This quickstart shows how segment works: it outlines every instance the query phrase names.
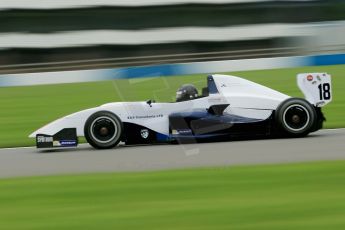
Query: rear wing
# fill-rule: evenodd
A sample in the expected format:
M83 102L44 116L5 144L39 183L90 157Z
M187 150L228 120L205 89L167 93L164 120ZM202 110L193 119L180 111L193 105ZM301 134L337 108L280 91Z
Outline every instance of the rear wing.
M332 94L331 77L329 74L325 73L301 73L297 75L297 82L298 86L303 93L305 97L305 99L315 106L320 107L324 106L330 102L331 102L332 98Z

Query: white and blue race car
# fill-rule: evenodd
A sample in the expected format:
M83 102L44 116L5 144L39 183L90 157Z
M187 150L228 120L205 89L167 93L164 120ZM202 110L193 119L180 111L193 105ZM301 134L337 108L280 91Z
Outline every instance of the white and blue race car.
M73 147L78 145L78 137L84 136L89 144L98 149L106 149L115 147L121 142L127 145L136 144L149 144L167 142L209 141L230 140L239 137L283 136L302 137L321 128L325 119L320 108L332 100L331 83L331 75L324 73L306 73L297 75L298 85L306 99L295 98L258 84L235 76L219 75L211 75L207 77L207 87L203 88L201 96L192 85L187 85L180 88L177 93L177 102L171 103L156 103L152 100L141 102L117 102L105 104L98 107L88 109L63 117L33 132L29 137L36 138L36 144L38 148Z

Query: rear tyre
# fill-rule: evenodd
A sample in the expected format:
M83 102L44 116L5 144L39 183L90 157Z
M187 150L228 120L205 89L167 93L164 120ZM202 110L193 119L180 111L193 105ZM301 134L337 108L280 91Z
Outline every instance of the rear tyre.
M283 132L283 134L293 137L302 137L308 135L312 130L314 126L317 119L315 108L307 101L303 99L297 98L290 98L280 104L277 109L275 115L275 119L278 125L279 130Z
M120 141L123 131L123 125L120 119L114 114L110 112L106 111L100 111L91 115L87 120L84 127L84 131L85 137L89 144L95 148L100 149L109 149L117 146Z

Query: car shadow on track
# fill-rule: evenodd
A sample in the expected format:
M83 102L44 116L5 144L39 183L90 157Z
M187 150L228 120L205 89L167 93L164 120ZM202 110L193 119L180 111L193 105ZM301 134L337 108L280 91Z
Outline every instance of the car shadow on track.
M196 140L189 141L185 141L170 143L165 143L145 144L129 145L121 144L112 150L134 149L141 148L145 148L159 146L179 146L177 145L184 146L188 146L188 148L200 145L223 142L236 142L251 141L274 140L281 140L302 139L306 139L315 138L325 135L318 133L314 133L302 138L301 137L297 138L285 137L245 137L247 138L241 137L232 138L229 140L223 140L201 141L194 141ZM38 150L38 153L47 154L52 153L56 153L81 152L108 151L112 149L96 149L86 143L82 143L79 147L73 148L64 148L44 149Z

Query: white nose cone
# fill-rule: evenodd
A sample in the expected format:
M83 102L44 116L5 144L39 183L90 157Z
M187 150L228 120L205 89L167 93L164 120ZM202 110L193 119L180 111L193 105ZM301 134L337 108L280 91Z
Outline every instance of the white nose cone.
M35 138L37 134L53 135L58 132L62 129L64 128L64 123L66 123L66 118L61 118L59 119L54 121L50 123L35 131L29 135L29 138Z

